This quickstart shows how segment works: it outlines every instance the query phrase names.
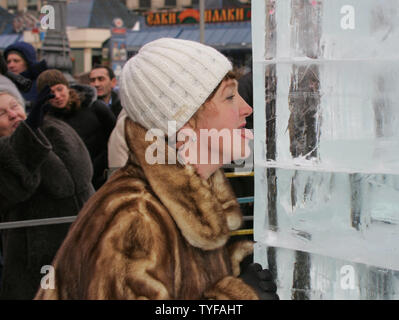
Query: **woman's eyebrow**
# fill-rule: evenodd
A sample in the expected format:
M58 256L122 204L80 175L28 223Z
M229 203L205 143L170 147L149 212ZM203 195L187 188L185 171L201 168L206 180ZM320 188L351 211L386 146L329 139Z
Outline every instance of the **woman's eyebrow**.
M222 94L223 94L225 90L230 88L233 87L234 89L238 87L238 84L236 80L233 80L233 82L231 82L225 85L223 89L222 90Z

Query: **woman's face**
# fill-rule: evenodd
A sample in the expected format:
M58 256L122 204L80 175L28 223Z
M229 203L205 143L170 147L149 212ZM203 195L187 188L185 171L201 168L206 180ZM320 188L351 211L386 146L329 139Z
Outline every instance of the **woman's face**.
M25 61L22 57L17 54L13 53L9 53L7 56L7 66L10 71L14 73L19 74L27 70L27 65Z
M19 126L20 122L26 119L26 115L24 110L20 103L12 96L8 94L0 94L0 137L6 136L10 136L15 130Z
M208 160L210 155L216 156L218 163L228 163L234 160L246 158L250 155L249 141L253 139L252 131L244 128L246 124L246 118L252 113L252 109L243 99L239 94L237 81L233 79L224 80L210 101L206 102L197 119L196 130L198 143L202 143L207 140L209 153ZM215 159L210 159L211 163L215 163ZM208 134L208 138L204 138L204 134Z
M66 85L62 84L58 84L51 87L51 91L55 96L54 98L49 100L50 104L54 107L57 108L62 109L66 107L69 99L69 89Z

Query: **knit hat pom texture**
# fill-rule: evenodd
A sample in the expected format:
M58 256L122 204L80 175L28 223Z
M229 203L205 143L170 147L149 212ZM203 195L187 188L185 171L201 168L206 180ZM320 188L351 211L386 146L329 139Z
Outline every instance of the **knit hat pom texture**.
M172 134L176 132L168 132L168 121L176 121L176 130L180 129L194 114L205 101L224 77L232 68L231 62L214 48L193 41L169 38L162 38L151 42L142 47L137 55L128 60L123 68L120 80L120 93L122 105L130 118L148 129L155 128L161 129L165 134Z

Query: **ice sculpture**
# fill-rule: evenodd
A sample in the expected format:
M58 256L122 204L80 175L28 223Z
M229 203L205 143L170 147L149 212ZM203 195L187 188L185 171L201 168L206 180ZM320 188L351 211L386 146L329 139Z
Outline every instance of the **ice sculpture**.
M252 2L252 26L254 90L255 166L255 213L254 232L256 241L255 260L272 269L277 276L278 292L282 299L399 299L399 2L394 0L264 0Z

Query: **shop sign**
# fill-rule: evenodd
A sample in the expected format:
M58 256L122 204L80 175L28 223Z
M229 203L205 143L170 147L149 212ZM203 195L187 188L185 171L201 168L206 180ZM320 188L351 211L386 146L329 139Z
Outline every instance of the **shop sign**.
M122 34L113 33L112 37L111 38L109 51L107 53L103 52L104 55L108 53L109 52L110 53L111 61L111 67L113 70L118 81L123 67L128 58L127 46L126 42L126 38L125 34L120 33Z
M150 12L145 14L146 24L150 26L160 26L182 24L190 24L199 23L200 19L200 15L199 10L193 9L188 9L181 11L174 11ZM205 23L213 23L234 22L251 21L251 7L246 7L244 8L233 8L213 9L205 10Z
M124 23L122 19L117 17L113 19L113 23L114 27L112 28L111 29L112 34L125 34L126 32L126 28L124 28Z

